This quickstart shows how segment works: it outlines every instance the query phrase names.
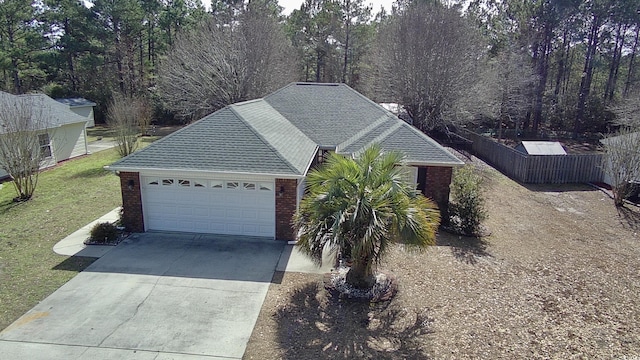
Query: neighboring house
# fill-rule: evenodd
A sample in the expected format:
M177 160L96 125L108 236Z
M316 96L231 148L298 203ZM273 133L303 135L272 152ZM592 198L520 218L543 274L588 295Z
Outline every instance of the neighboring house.
M616 146L616 144L623 141L622 136L627 138L623 140L629 140L630 140L637 144L640 140L640 132L630 133L630 134L614 136L600 140L601 143L606 146ZM614 186L618 184L613 184L613 182L611 174L605 171L604 175L603 182L609 185ZM633 182L640 184L640 173L638 173L634 176L631 176ZM629 141L624 141L623 143L629 144ZM637 158L640 159L640 153ZM611 166L607 166L607 168L611 168Z
M545 141L523 141L514 148L520 152L529 155L567 155L567 154L561 143L557 142Z
M61 103L69 106L70 110L77 114L86 118L87 120L86 127L95 127L94 111L94 107L97 104L95 103L83 98L65 98L63 99L54 99Z
M46 156L43 162L42 168L50 167L61 161L87 154L86 132L85 131L86 118L79 115L71 111L68 106L62 104L43 94L12 95L4 92L0 92L0 96L3 103L14 101L18 101L22 98L30 96L33 100L33 104L42 108L35 112L44 116L42 132L39 136L41 145ZM9 175L2 169L0 169L0 179L7 177Z
M464 164L436 142L346 85L340 84L293 83L263 98L227 106L125 158L107 167L120 175L125 223L132 231L156 230L260 236L292 241L295 236L290 222L305 191L305 178L310 169L322 162L325 154L332 151L349 156L355 155L371 144L379 143L383 149L403 151L412 170L411 176L417 187L435 200L444 211L448 203L452 168Z

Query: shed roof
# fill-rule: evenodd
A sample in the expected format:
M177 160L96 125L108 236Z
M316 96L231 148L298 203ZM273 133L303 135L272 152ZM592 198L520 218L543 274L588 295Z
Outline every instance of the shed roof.
M603 145L610 146L615 145L620 142L629 138L633 141L637 141L640 142L640 132L635 132L631 133L622 135L614 136L602 139L600 141Z
M75 107L85 107L94 106L98 105L96 103L86 99L82 98L57 98L59 99L55 99L55 100L72 108Z
M525 153L531 155L565 155L567 154L560 142L542 141L522 141L516 148L517 150Z

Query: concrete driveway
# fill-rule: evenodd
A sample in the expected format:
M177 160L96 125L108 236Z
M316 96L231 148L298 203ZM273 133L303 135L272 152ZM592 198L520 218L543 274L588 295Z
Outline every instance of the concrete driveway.
M126 240L56 291L0 333L0 354L7 359L234 359L242 357L285 243L271 240L192 234L145 233Z

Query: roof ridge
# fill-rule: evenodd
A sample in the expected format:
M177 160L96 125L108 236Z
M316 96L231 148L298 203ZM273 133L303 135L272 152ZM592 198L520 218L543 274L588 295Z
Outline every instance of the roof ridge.
M336 146L336 153L340 153L344 149L348 147L359 140L367 134L388 120L390 120L387 115L383 115L375 121L370 124L366 127L359 131L350 138L341 143Z
M378 143L379 143L383 140L384 140L393 133L397 131L399 129L405 125L401 122L398 122L383 132L371 141L369 144Z
M283 161L294 173L300 173L291 162L282 156L282 154L270 143L266 140L262 134L258 133L254 127L250 124L234 109L233 104L227 107L232 111L235 116L252 132L269 148L275 153L277 157ZM271 106L268 102L266 103Z
M292 82L268 94L262 98L261 99L266 101L268 104L268 100L267 99L276 94L281 92L286 89L298 83L296 82ZM271 106L270 102L269 105Z

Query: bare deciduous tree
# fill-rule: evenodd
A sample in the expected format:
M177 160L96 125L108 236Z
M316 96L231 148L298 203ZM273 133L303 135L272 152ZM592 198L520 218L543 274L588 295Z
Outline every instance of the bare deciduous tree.
M225 22L213 17L200 26L196 31L180 34L175 41L175 45L159 68L158 94L167 107L180 117L187 119L200 117L233 103L263 96L295 79L295 61L294 52L271 8L257 0L249 4L233 21Z
M603 158L603 166L605 173L609 178L610 183L614 197L614 204L619 207L624 205L624 200L629 196L632 189L632 184L640 181L640 127L622 127L610 137L602 140L606 154Z
M17 193L16 201L25 201L31 198L37 186L39 171L45 157L52 155L48 140L50 135L47 131L49 118L47 110L39 97L33 96L15 96L0 91L0 168L4 169L12 179L14 187Z
M124 157L134 152L138 147L138 139L139 127L141 123L148 123L148 121L140 121L146 117L150 117L149 108L144 99L138 96L126 95L115 93L107 111L107 125L114 129L115 133L115 140L117 144L117 149L120 155Z
M496 120L499 138L501 137L502 125L514 124L516 129L521 129L520 125L531 105L532 90L537 78L526 54L512 49L507 49L490 60L484 65L478 81L469 91L468 96L462 97L456 104L455 108L467 115L469 120L474 117L480 115L491 118Z
M485 51L476 29L455 9L446 7L436 2L418 2L402 6L387 20L381 26L377 40L377 52L374 56L375 82L376 98L400 103L413 119L415 125L425 132L437 128L445 128L449 124L456 122L455 103L464 96L474 85L477 79L477 70Z

